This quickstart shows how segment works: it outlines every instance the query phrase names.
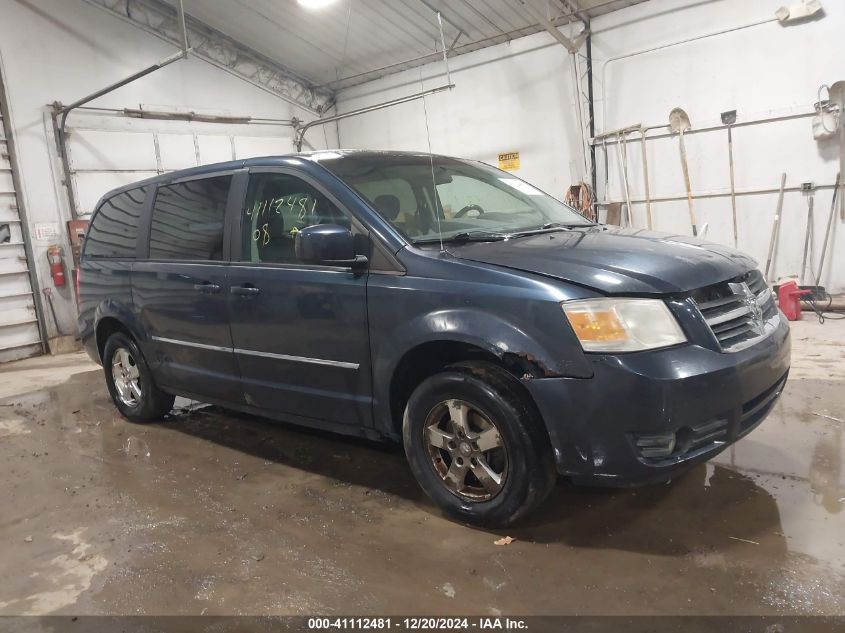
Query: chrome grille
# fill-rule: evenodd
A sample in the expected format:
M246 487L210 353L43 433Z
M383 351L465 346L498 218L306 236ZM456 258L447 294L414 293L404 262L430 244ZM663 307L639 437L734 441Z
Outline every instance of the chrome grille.
M738 351L751 345L768 334L773 328L771 321L778 314L772 293L759 271L754 270L741 277L695 291L692 296L699 310L718 341L723 351L730 352Z

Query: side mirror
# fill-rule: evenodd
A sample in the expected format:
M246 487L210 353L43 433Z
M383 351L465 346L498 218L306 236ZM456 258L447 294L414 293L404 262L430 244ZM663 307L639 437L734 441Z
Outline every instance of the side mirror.
M356 255L354 251L354 239L351 231L347 228L339 225L329 224L309 226L297 232L295 240L295 251L297 259L302 263L335 266L346 266L356 269L363 268L368 262L367 257L362 255Z

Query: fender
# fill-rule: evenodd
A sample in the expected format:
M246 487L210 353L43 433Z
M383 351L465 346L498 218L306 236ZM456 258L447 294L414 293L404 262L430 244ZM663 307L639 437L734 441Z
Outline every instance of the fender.
M373 348L374 400L374 414L377 426L383 429L391 428L390 389L392 378L399 364L408 352L428 342L453 342L473 345L495 356L507 364L517 366L524 380L558 377L587 378L592 377L592 369L573 335L563 332L551 346L547 341L541 342L501 316L483 310L471 308L455 308L434 311L420 315L396 328L380 339ZM535 324L540 325L539 331L558 332L562 331L560 314L553 314L556 320L554 329L542 327L542 314L535 314Z
M99 364L102 364L97 343L97 332L103 319L113 318L122 324L139 344L146 342L148 338L127 306L119 302L107 299L95 308L92 318L79 317L78 321L81 341L90 358Z
M95 332L103 318L113 318L119 321L130 333L139 344L143 344L149 341L149 335L141 328L136 318L127 305L111 300L104 300L97 308L95 312Z
M487 351L502 360L523 359L533 378L548 377L571 377L588 378L593 374L578 344L568 345L562 339L560 349L550 349L548 345L543 345L522 329L498 315L476 309L445 309L424 314L396 329L387 344L393 349L403 349L403 353L393 357L393 370L404 353L421 344L433 341L451 340L474 345ZM568 352L565 356L559 352Z
M143 341L146 337L131 309L132 301L130 278L132 262L123 260L90 260L84 257L79 269L80 281L79 312L77 321L81 340L89 356L96 362L100 362L96 341L96 332L102 319L109 317L115 318L123 324L138 341Z

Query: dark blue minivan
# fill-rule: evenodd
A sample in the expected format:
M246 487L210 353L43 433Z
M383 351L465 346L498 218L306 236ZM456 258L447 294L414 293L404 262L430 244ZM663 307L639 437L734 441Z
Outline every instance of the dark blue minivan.
M135 423L161 419L178 395L307 426L376 439L401 440L419 486L445 511L465 522L493 526L507 525L544 501L560 474L576 482L618 485L668 479L686 467L712 457L762 422L784 387L790 363L789 329L753 259L731 248L683 236L596 224L524 181L479 162L424 154L353 151L327 151L217 164L166 174L109 192L97 206L85 240L80 273L80 332L89 355L103 365L109 391L120 413Z

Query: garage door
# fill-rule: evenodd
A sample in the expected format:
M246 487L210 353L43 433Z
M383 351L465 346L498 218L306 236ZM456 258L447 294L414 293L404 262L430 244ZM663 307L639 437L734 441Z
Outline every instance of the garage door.
M20 180L14 177L9 137L5 118L6 108L0 108L0 363L40 354L42 347L32 286L30 282L29 270L15 185ZM0 83L0 93L3 89Z
M100 110L80 108L69 116L68 133L68 156L77 214L81 218L89 217L101 196L111 189L162 173L207 164L266 155L291 153L292 149L292 129L285 125L177 122L135 118L117 111L105 112Z

